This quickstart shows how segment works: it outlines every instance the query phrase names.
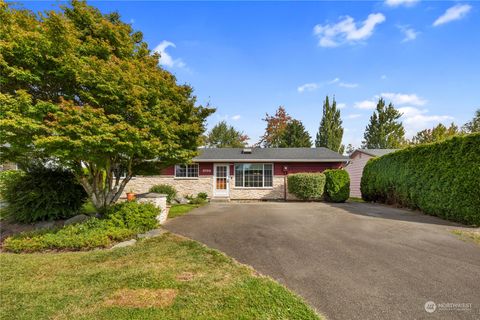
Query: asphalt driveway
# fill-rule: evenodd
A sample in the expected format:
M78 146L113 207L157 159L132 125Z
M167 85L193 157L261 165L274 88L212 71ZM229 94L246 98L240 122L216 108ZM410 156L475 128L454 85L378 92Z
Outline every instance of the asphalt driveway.
M192 238L222 251L243 263L249 264L261 273L271 276L305 298L316 309L330 319L480 319L480 246L460 240L449 231L458 228L455 224L436 218L401 209L362 203L329 204L321 203L280 203L238 203L212 204L195 210L188 215L170 220L165 226L170 231ZM426 313L424 306L427 301L435 301L437 308L433 313ZM449 309L447 303L460 303L464 306L456 305Z

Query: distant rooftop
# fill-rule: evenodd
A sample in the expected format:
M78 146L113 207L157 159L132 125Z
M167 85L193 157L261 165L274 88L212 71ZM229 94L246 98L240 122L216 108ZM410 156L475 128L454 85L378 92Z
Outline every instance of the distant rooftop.
M192 160L198 162L219 161L282 161L291 162L295 161L304 162L343 162L348 161L349 158L331 150L326 148L321 147L319 148L249 148L252 152L244 152L244 148L199 148L199 155Z
M359 151L364 153L375 157L379 157L396 151L400 149L358 149L355 151Z

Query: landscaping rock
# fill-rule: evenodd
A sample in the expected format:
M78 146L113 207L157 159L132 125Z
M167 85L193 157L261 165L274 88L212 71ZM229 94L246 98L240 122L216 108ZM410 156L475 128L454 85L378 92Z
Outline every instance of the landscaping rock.
M137 237L140 238L144 238L146 239L160 236L167 232L167 230L160 228L156 229L154 229L142 234L138 234Z
M122 247L126 247L134 245L137 241L136 239L132 239L130 240L121 242L113 246L111 249L122 248Z
M65 226L76 223L82 222L88 219L89 217L83 214L80 214L66 220L64 223Z
M174 199L175 202L181 204L188 204L189 202L189 200L183 197L178 197Z
M34 227L36 230L43 229L50 229L54 227L55 226L55 222L53 221L44 221L36 223L35 223Z

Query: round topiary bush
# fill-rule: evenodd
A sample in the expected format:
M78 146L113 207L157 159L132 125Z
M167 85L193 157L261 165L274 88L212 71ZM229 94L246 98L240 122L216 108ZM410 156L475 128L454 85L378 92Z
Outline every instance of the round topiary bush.
M288 188L288 192L294 195L298 198L304 200L318 200L322 198L324 190L325 182L325 175L322 173L298 173L288 175L287 180Z
M150 188L149 192L159 193L162 194L166 194L167 196L167 203L169 203L170 204L176 196L177 195L177 191L173 186L165 184L161 184L159 185L155 185Z
M327 201L332 202L345 202L349 198L350 192L350 179L349 174L345 170L339 169L330 169L323 172L326 178L325 187L325 197Z
M9 205L4 209L5 215L10 217L19 222L28 223L37 221L63 219L76 215L87 198L87 195L82 186L76 182L74 175L69 171L59 168L55 168L35 167L21 174L19 173L12 175L7 179L3 180L1 188L2 197Z

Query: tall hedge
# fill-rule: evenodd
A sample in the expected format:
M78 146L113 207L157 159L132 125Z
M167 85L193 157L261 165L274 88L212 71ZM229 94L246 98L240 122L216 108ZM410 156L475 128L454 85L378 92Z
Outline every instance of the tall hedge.
M400 205L421 210L428 214L468 224L480 225L480 134L472 134L465 136L459 136L442 142L412 147L377 158L371 159L364 168L361 184L362 199L369 201L374 201Z
M350 178L348 172L342 169L330 169L323 172L326 178L325 189L325 199L330 202L345 202L349 198L350 192Z
M322 198L324 190L325 182L325 175L321 173L297 173L288 175L287 180L288 188L288 192L294 195L298 198L304 200L318 200Z

